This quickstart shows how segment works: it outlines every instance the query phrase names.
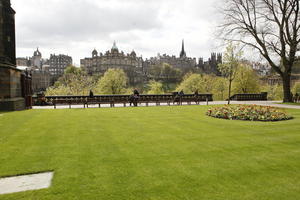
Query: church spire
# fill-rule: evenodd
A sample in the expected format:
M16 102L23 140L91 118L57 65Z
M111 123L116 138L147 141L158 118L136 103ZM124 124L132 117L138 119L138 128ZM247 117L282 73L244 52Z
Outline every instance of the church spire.
M186 57L186 54L184 46L184 40L182 40L182 48L180 54L180 58Z

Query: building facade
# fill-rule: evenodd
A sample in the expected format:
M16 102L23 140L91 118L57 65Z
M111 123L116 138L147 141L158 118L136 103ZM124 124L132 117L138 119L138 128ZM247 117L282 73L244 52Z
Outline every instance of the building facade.
M215 74L219 76L221 75L220 71L218 69L218 65L222 63L222 54L220 53L211 53L211 57L207 60L209 61L204 61L203 57L199 58L198 67L199 68L201 72L209 74Z
M43 68L43 66L48 64L49 60L47 59L42 58L42 54L39 50L38 47L34 52L32 57L28 57L24 58L25 57L20 57L16 58L16 64L17 66L30 67Z
M31 62L32 66L39 68L41 68L43 64L42 55L38 48L37 49L34 53L32 59L31 57Z
M15 38L15 12L13 8L11 6L10 0L1 0L0 3L0 55L0 62L3 63L11 64L16 65L16 59Z
M23 74L22 71L16 68L15 30L15 12L11 5L10 0L0 0L0 110L8 111L21 110L25 109L29 104L31 97L30 98L31 93L29 89L30 87L30 78L27 74Z
M98 74L102 75L110 68L120 68L124 70L127 74L129 78L130 84L141 83L147 80L153 78L150 74L151 68L155 66L160 66L165 63L169 64L173 67L181 70L184 74L188 72L201 73L206 73L220 75L220 73L218 70L218 64L222 62L222 54L212 53L210 58L205 63L201 57L198 63L196 58L188 57L185 49L184 40L182 42L181 50L178 57L174 55L171 56L166 54L161 55L159 54L155 57L150 58L145 60L144 61L142 57L138 57L134 51L129 54L125 54L124 52L119 50L115 42L110 50L103 54L98 52L95 48L92 52L91 56L80 60L80 64L83 69L90 75Z
M50 59L46 59L42 58L42 54L39 50L38 47L34 52L32 57L22 58L17 58L16 60L17 66L19 69L26 70L32 74L32 82L33 90L36 94L36 92L45 91L48 87L52 86L57 79L61 76L62 76L66 67L72 64L72 59L70 56L62 55L58 55L52 54L50 55Z
M150 59L146 59L143 66L145 72L146 71L147 72L151 67L152 66L156 65L160 65L164 63L170 64L170 65L183 71L184 72L195 70L197 66L197 62L196 58L187 57L187 55L185 51L184 41L182 41L182 46L181 51L179 55L179 57L173 56L175 55L171 56L164 54L162 55L158 54L157 57L151 57Z
M48 70L43 70L35 68L32 68L30 71L32 79L32 88L35 93L43 91L46 91L47 88L51 86L51 76Z
M105 73L108 69L112 68L116 68L123 69L124 71L127 75L131 84L134 84L141 81L142 77L142 71L143 61L142 57L138 57L134 50L130 54L126 54L122 51L119 51L119 50L115 42L114 43L110 51L106 51L106 53L102 54L103 53L98 54L98 52L95 48L92 52L92 57L86 58L80 60L81 68L83 68L90 75L97 74L101 75Z
M51 54L49 60L49 71L51 75L52 76L57 78L63 75L64 74L64 70L69 66L72 65L72 57L68 56L69 55L65 55L59 54L60 55Z
M28 67L31 66L31 60L27 57L25 58L16 58L16 65L19 66L24 66Z

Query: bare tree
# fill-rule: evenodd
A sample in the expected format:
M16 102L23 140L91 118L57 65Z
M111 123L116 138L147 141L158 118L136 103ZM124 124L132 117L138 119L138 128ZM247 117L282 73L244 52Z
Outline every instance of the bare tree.
M300 27L299 4L299 0L225 0L225 5L223 10L224 20L220 27L221 31L222 39L239 42L258 51L268 62L274 71L279 74L282 79L284 96L283 102L292 102L291 87L291 78L292 68L295 63L297 48L299 48L300 38Z

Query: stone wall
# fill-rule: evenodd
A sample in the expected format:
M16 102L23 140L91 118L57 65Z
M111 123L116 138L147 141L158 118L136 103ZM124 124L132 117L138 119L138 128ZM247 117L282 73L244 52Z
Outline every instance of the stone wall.
M15 110L21 110L25 109L25 105L24 98L22 98L21 77L21 71L11 66L5 65L1 64L3 65L0 65L0 110L10 111Z

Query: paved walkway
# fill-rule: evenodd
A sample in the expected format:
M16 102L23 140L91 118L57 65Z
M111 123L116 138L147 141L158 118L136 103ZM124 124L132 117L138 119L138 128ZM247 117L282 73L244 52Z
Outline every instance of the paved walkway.
M256 105L269 106L282 108L295 109L300 109L300 106L296 105L293 105L279 104L283 102L281 101L231 101L231 104L246 104L251 105L255 104ZM214 105L227 104L227 102L225 101L214 101L216 102L212 102L210 103Z
M231 101L231 104L248 104L252 105L253 104L267 106L271 106L276 107L283 108L300 109L300 106L294 105L278 104L282 102L280 101ZM209 102L208 105L218 105L227 104L227 101L212 101L214 102ZM33 106L33 109L54 109L54 106ZM57 109L69 109L69 106L67 105L60 105L62 106L57 106ZM73 105L70 107L75 108L84 108L84 106L82 105ZM101 108L108 108L111 106L108 104L103 104L105 105L101 105ZM89 105L89 108L98 108L98 105ZM124 107L124 105L122 104L116 104L115 107ZM200 105L207 105L206 102L201 102ZM149 104L149 106L156 106L156 104L154 102L153 104ZM167 106L167 103L162 103L161 106ZM143 107L147 106L144 104L140 104L142 105L138 105ZM129 104L126 104L127 107L129 107ZM192 103L192 105L195 105L195 103ZM183 104L184 106L188 104ZM176 104L173 106L177 106Z

